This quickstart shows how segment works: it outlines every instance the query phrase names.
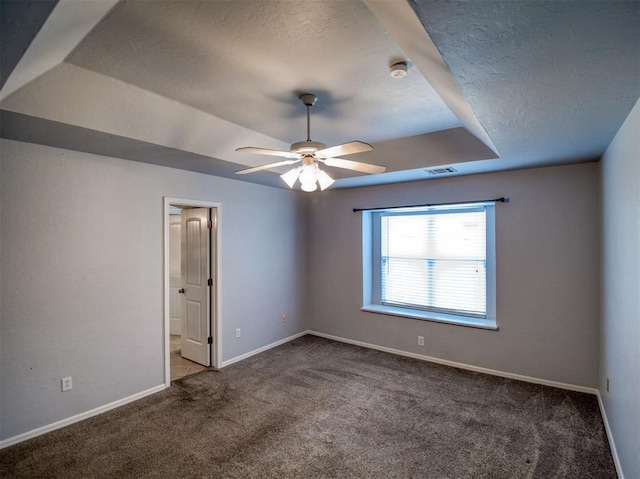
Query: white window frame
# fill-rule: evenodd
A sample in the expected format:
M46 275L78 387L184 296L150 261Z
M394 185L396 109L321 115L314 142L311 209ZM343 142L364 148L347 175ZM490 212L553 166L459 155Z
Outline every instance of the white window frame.
M497 330L496 305L496 265L495 242L495 206L494 202L463 204L371 210L362 211L363 296L363 311L410 318L486 329ZM442 312L398 306L383 305L381 299L381 217L386 214L412 214L447 211L451 212L467 210L484 206L486 214L486 317L479 317L446 313Z

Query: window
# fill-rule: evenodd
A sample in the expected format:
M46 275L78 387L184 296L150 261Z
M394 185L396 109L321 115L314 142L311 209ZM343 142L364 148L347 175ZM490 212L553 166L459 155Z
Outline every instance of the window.
M363 310L493 329L497 329L495 317L495 284L494 203L372 210L363 212Z

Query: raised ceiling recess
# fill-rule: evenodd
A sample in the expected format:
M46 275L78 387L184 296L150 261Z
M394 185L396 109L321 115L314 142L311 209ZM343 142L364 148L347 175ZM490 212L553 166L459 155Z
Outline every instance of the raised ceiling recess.
M4 87L0 91L0 132L3 137L187 169L286 188L275 170L236 176L235 171L264 165L264 157L237 148L247 145L286 152L305 135L304 109L300 108L300 95L312 91L318 100L313 107L313 135L327 145L345 145L357 139L374 149L350 154L348 161L385 166L381 174L332 167L333 188L358 186L433 178L428 169L452 167L447 176L592 160L600 156L640 95L640 14L637 1L506 1L455 3L420 0L233 1L117 1L85 2L58 0L30 32L31 43L16 33L21 21L2 21ZM6 53L5 38L20 38L19 59ZM15 16L28 18L30 1Z

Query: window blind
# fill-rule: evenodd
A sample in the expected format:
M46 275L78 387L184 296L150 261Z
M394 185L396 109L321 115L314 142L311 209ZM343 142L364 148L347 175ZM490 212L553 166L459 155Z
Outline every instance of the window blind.
M486 282L487 278L486 251L486 212L484 206L471 209L435 211L423 211L415 213L382 213L381 218L381 300L384 305L397 306L485 318L486 314Z

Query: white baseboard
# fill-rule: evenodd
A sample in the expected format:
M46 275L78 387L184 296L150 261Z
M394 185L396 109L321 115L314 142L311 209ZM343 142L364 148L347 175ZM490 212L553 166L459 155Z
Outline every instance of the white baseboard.
M345 338L309 330L308 334L376 350L407 357L458 368L491 375L559 388L562 389L597 395L599 391L595 388L587 387L563 383L510 373L471 365L437 358L410 352L395 349Z
M427 356L372 344L336 336L309 330L308 334L350 344L398 355L458 368L527 382L554 387L562 389L591 394L596 396L610 447L616 470L619 479L624 479L624 474L622 470L613 435L611 431L600 392L597 388L592 388L536 378L484 368Z
M53 423L18 435L4 440L0 441L0 449L2 449L15 444L70 425L108 411L166 389L166 386L163 384L122 399L110 403L91 410Z
M5 448L18 443L75 423L108 411L166 389L169 385L162 384L158 386L85 412L56 422L12 437L4 440L0 441L0 449ZM307 330L299 333L260 348L223 362L221 367L224 367L280 345L307 334Z
M622 470L620 462L612 432L610 428L605 409L604 404L602 400L601 395L599 390L597 390L597 397L599 406L603 420L604 425L607 436L611 450L617 474L619 479L624 479L624 474Z
M404 351L309 330L307 330L222 362L221 367L225 367L265 351L281 345L308 334L332 340L398 355L458 368L532 383L550 386L568 390L593 394L597 396L607 435L610 444L615 465L620 479L624 479L612 434L610 430L602 400L597 389L557 382L489 369ZM163 390L169 387L163 384L147 390L91 410L31 431L0 441L0 449L1 449L89 418Z
M309 331L304 331L291 336L278 341L274 342L262 347L235 357L225 361L223 361L220 367L221 368L225 367L255 355L286 343L305 335L309 333Z

